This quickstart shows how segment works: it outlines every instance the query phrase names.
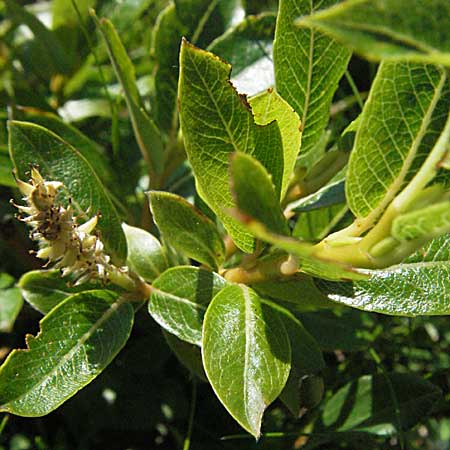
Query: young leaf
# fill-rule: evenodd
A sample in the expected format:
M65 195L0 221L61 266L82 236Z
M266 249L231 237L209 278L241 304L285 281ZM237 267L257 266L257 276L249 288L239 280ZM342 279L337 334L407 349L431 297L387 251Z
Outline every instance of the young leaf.
M262 302L256 293L244 285L229 285L214 297L206 313L203 328L202 352L204 365L207 376L217 396L231 414L241 426L256 437L259 437L262 417L264 410L282 391L290 372L290 349L288 337L278 313Z
M421 0L348 0L329 9L315 13L311 16L302 18L298 23L316 27L320 30L332 35L369 59L376 60L403 60L439 64L450 66L450 31L448 25L448 17L450 17L450 3L446 0L436 0L425 2Z
M23 299L21 293L19 289L14 287L7 288L0 288L0 333L9 333L12 329L15 321L22 308L23 304Z
M126 257L126 242L121 226L120 218L112 202L100 181L87 160L75 149L69 144L50 131L40 126L24 122L10 121L9 126L9 142L11 158L16 168L18 179L27 180L26 174L30 169L30 165L37 165L42 175L48 180L61 182L67 187L63 194L67 202L69 196L76 211L84 219L88 210L92 216L97 213L102 214L97 227L102 232L102 240L112 257L120 260Z
M126 224L121 224L127 241L128 256L127 254L127 265L147 281L151 282L167 269L169 266L167 255L157 238L141 228L133 227Z
M263 91L274 85L272 51L276 19L276 15L272 13L262 13L255 16L248 16L240 23L217 38L208 46L208 50L229 62L233 68L231 81L239 92L245 92L249 95L253 95Z
M142 107L140 98L135 79L134 67L125 50L119 36L112 23L106 19L99 20L94 16L97 26L102 35L107 47L110 58L116 74L122 86L127 104L136 140L144 158L151 169L158 174L162 172L164 164L163 142L155 124Z
M267 156L274 153L273 138L277 141L275 145L281 145L281 137L276 122L264 127L256 125L247 102L234 90L229 81L231 67L214 55L183 41L180 56L180 75L179 86L180 118L187 154L194 171L198 191L207 204L220 218L238 247L247 252L253 252L254 240L235 219L229 216L226 211L234 206L228 180L229 155L236 151L253 154L262 162L261 158L267 161ZM265 168L272 174L270 167Z
M356 134L354 148L351 154L347 175L346 188L347 200L352 211L361 222L360 233L371 226L381 213L411 178L430 152L445 124L450 98L450 92L447 74L443 69L430 65L384 62L380 66L360 119L360 125Z
M235 200L240 212L258 220L262 223L270 230L276 233L288 235L289 229L280 207L279 198L274 189L271 179L262 164L251 156L241 153L235 153L232 157L230 169L231 175L231 186Z
M277 90L281 95L294 109L300 117L303 134L299 164L309 168L313 165L315 159L314 148L319 141L328 122L330 105L339 80L345 72L350 56L350 51L336 42L331 38L316 30L297 27L294 22L299 16L303 16L335 4L337 0L280 0L274 46L275 77Z
M149 193L150 205L154 219L159 229L169 243L176 249L183 253L187 256L212 268L216 268L223 262L225 255L224 244L215 224L183 198L167 192L153 191Z
M159 325L182 340L197 345L201 345L203 316L211 299L223 288L227 285L226 281L216 273L194 267L176 267L168 270L153 282L148 309L150 314Z
M46 314L52 310L57 305L68 297L80 292L95 288L92 284L87 285L69 286L67 280L62 279L59 270L34 270L26 273L19 279L18 286L21 290L23 296L28 303L41 313Z
M41 331L37 337L27 336L27 350L13 350L0 369L0 411L8 412L25 417L36 417L45 415L52 411L99 375L125 344L130 334L134 316L133 307L116 293L104 290L94 290L73 295L51 311L41 322Z
M398 430L398 424L403 429L408 429L420 422L431 411L433 406L440 398L442 394L439 388L431 383L413 374L407 373L391 373L386 375L365 375L347 384L337 391L325 404L322 416L323 425L328 429L343 431L365 431L381 435L391 434ZM351 409L345 408L348 403L352 405ZM389 382L385 377L389 376ZM395 399L391 396L395 395Z
M366 271L370 277L367 281L359 281L352 283L332 283L316 280L316 284L334 301L360 309L387 314L408 316L427 315L450 315L450 234L435 239L425 247L402 263L382 270Z
M442 202L405 214L399 216L393 221L391 233L393 237L399 240L411 240L423 238L431 239L450 232L450 201Z
M277 161L281 169L281 176L276 177L273 168L272 170L273 180L278 192L281 191L280 198L284 197L291 176L295 166L297 156L299 152L301 139L300 120L297 114L281 96L272 89L269 90L257 96L253 97L249 100L254 116L256 123L260 125L266 125L275 120L276 120L280 131L282 142L282 154L272 165L266 165L266 167L274 167Z

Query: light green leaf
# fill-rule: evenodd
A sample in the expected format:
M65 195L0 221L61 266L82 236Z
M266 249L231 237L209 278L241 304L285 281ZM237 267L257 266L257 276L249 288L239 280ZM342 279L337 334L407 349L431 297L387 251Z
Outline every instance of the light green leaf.
M122 227L124 231L127 242L128 255L127 256L127 265L134 271L147 281L151 282L167 269L169 265L167 255L157 238L152 235L148 232L140 228L130 226L124 223Z
M278 191L281 190L280 198L284 197L289 182L296 163L296 159L300 149L301 134L300 125L300 120L297 114L282 97L271 89L259 95L254 97L249 100L254 116L256 123L260 125L266 125L275 120L277 121L282 141L282 153L281 157L277 157L273 164L264 166L272 168L273 181ZM281 180L276 177L274 168L277 163L281 166ZM281 183L281 189L277 188Z
M163 329L162 331L165 339L170 348L174 353L179 361L193 374L194 374L201 380L207 382L207 379L203 367L201 352L198 346L191 344L180 339Z
M15 321L22 308L23 304L23 299L21 293L19 289L14 287L9 288L0 288L0 333L7 333L11 332Z
M356 134L354 148L351 154L347 175L346 188L347 200L352 211L363 223L360 228L361 232L370 227L395 196L412 177L430 152L445 124L450 98L449 82L445 71L435 66L410 63L391 63L386 62L381 64L360 118L360 125Z
M417 0L347 0L327 10L318 12L309 17L302 18L298 23L316 27L320 30L330 34L371 60L405 60L419 62L450 65L450 31L448 25L448 17L450 17L450 3L446 0L433 0L429 1Z
M0 151L0 185L8 187L15 187L16 185L14 178L12 174L13 169L13 165L8 155Z
M70 296L93 288L92 284L86 285L70 286L67 281L62 278L59 270L36 270L25 273L18 282L18 286L21 290L22 294L26 301L41 313L46 314L51 311L54 307Z
M263 13L256 16L248 16L236 26L228 30L222 35L217 38L209 45L208 50L226 60L233 68L231 81L239 92L244 92L250 95L257 94L274 85L272 51L276 19L276 15L272 13Z
M150 314L159 325L182 340L200 346L202 337L202 327L203 317L210 301L219 291L227 285L226 281L216 273L190 266L183 267L179 266L168 270L153 282L148 309Z
M62 182L66 188L63 193L66 202L70 197L77 213L86 219L86 212L89 211L91 215L102 213L97 227L102 233L102 240L111 256L119 260L125 259L126 251L126 242L121 226L121 220L112 202L88 161L72 146L50 131L40 126L25 122L11 121L9 125L9 142L11 158L16 168L18 177L23 180L27 180L26 174L29 170L31 165L37 165L45 179Z
M240 213L246 214L262 223L270 230L276 233L288 235L289 231L286 219L283 215L280 205L278 196L274 189L271 179L262 164L251 156L241 153L235 153L232 157L230 169L231 179L231 186L236 203Z
M370 278L366 281L360 281L352 283L332 283L316 280L318 287L326 293L331 300L360 309L387 314L408 316L427 315L450 315L450 234L435 239L425 247L402 263L382 270L366 271Z
M14 350L8 357L0 369L0 411L8 412L25 417L37 417L47 414L55 409L98 376L125 344L130 334L134 315L132 306L117 294L106 290L94 290L73 295L55 308L40 322L41 330L37 337L27 336L27 350Z
M94 16L97 26L102 35L107 46L109 56L117 77L122 85L130 116L136 140L142 153L144 158L151 169L156 173L161 173L163 169L165 156L164 153L163 143L158 129L153 121L143 109L136 83L134 67L125 50L118 34L110 20L104 19L99 20Z
M9 17L18 24L26 25L32 32L35 38L34 42L39 52L44 60L39 62L49 65L52 73L58 73L67 74L70 70L71 64L63 47L55 34L51 31L36 17L21 6L14 0L5 0Z
M411 240L423 238L431 239L450 232L450 201L442 202L417 210L399 216L393 221L391 233L393 237L399 240Z
M278 397L286 382L290 369L290 349L288 337L279 315L267 305L263 303L255 292L243 285L230 285L214 297L206 313L203 328L202 354L206 374L217 396L229 412L243 428L258 438L260 434L262 415L267 406Z
M254 240L235 219L227 213L227 209L232 208L234 204L230 190L228 178L229 156L236 151L253 154L262 162L261 157L267 162L267 157L274 151L272 139L277 138L276 145L281 145L281 139L276 122L264 128L256 125L249 106L245 99L238 94L229 82L229 78L231 67L215 55L199 49L183 40L180 58L180 75L179 86L180 118L187 155L193 168L198 192L209 206L222 221L238 247L247 252L253 252ZM272 168L266 166L270 174Z
M407 429L417 424L430 413L434 405L441 397L441 392L438 387L414 374L406 373L392 373L385 375L365 375L347 384L337 391L325 404L322 416L322 420L325 427L340 431L364 431L382 435L388 435L399 431L398 424L403 429ZM353 406L349 409L345 406L349 404ZM389 376L389 382L385 377Z
M177 195L166 192L158 191L153 191L149 193L150 205L154 219L159 229L169 243L176 249L183 253L187 256L212 268L216 268L223 262L225 255L224 244L215 224L187 201L183 198Z
M316 11L335 4L337 0L280 0L274 46L274 56L276 89L281 95L294 109L300 117L303 130L302 141L299 164L307 168L311 167L315 159L314 148L319 142L328 122L331 102L339 80L345 72L350 56L350 51L336 42L331 38L316 30L297 27L294 22L299 16L308 15Z

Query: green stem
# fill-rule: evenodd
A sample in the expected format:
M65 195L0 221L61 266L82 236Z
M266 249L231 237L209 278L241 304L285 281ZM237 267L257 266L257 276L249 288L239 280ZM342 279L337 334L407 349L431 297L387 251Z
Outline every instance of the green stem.
M1 436L9 420L9 415L5 415L2 420L0 424L0 436Z
M362 98L358 89L349 71L347 70L345 71L345 75L347 82L348 82L357 102L361 110L362 110L364 105L363 102Z
M197 395L197 383L195 379L193 379L192 382L192 388L191 405L188 426L188 428L186 437L184 441L183 450L189 450L190 448L192 432L196 405Z

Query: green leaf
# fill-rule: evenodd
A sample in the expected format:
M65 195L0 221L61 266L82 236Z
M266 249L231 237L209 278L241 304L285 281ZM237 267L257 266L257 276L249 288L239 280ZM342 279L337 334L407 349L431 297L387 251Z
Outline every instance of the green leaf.
M231 81L238 91L252 95L263 91L274 85L273 70L273 62L271 58L276 20L276 15L272 13L263 13L256 16L249 16L217 38L208 46L208 50L226 60L233 68Z
M8 187L15 187L16 185L14 178L12 174L13 169L13 165L8 155L4 154L0 150L0 185Z
M67 74L70 70L70 61L67 55L57 37L53 32L46 28L44 24L35 16L13 0L5 0L9 17L18 24L26 25L32 32L34 36L34 44L37 45L37 50L44 59L41 63L49 64L52 73L58 73Z
M269 90L257 96L253 97L249 100L254 116L256 123L260 125L266 125L275 120L277 121L282 141L282 155L279 156L273 155L274 162L271 164L263 164L270 169L277 192L281 191L280 199L284 197L293 171L295 166L297 156L299 152L301 139L300 120L297 114L281 96L272 89ZM281 175L276 176L274 168L277 163L280 167Z
M414 374L406 373L392 373L384 375L365 375L347 384L337 391L325 404L322 416L322 420L325 427L340 431L364 431L383 435L392 434L397 431L398 424L403 429L408 429L420 422L430 413L434 405L441 397L441 392L438 387ZM391 396L393 391L395 399ZM398 406L398 418L396 412ZM385 377L389 377L389 382Z
M132 306L117 294L106 290L94 290L73 295L55 308L40 322L41 330L37 337L27 336L27 350L14 350L8 357L0 369L0 411L8 412L25 417L37 417L47 414L55 409L98 376L125 344L130 334L134 315Z
M102 240L111 256L119 260L124 260L126 255L126 242L121 226L120 218L112 202L88 161L72 146L50 131L40 126L25 122L11 121L9 125L9 142L11 158L16 168L18 177L23 180L27 179L26 173L30 170L30 165L39 166L41 172L45 179L62 182L66 188L63 193L66 201L71 198L76 212L85 218L88 210L91 215L102 213L97 227L102 232Z
M113 25L109 20L105 19L98 20L96 16L93 16L107 46L109 56L117 77L122 85L130 116L136 140L142 153L144 158L151 169L158 174L162 172L165 160L163 143L158 129L153 121L143 109L136 83L134 67L125 50L118 34Z
M445 124L450 98L450 87L445 70L434 66L409 63L398 63L386 62L381 64L360 118L360 125L356 134L354 148L351 154L347 175L346 188L347 199L352 212L360 219L364 218L361 232L372 224L397 194L413 176L432 149Z
M296 370L298 374L305 374L316 373L325 368L325 364L320 347L316 341L312 336L303 326L299 319L286 309L271 302L269 304L273 310L277 311L283 323L289 338L291 350L291 368Z
M169 266L167 255L157 238L152 235L148 232L140 228L130 226L124 223L122 226L127 242L128 255L127 256L127 265L134 271L147 281L151 282L167 269Z
M153 282L148 309L154 320L166 330L184 341L197 345L201 345L203 316L211 299L222 289L227 285L226 281L216 273L190 266L178 267L169 269Z
M240 213L246 214L262 223L270 230L276 233L288 235L289 231L288 225L280 206L279 197L275 191L270 176L260 162L253 158L252 156L241 153L236 153L232 156L230 169L231 179L231 186L236 203Z
M106 183L111 182L111 172L106 155L101 147L76 128L66 123L57 116L50 113L36 113L32 111L22 110L25 120L41 126L51 131L56 134L75 148L80 152L82 156L87 159L101 180Z
M166 341L170 348L175 354L177 358L191 373L195 375L201 380L207 382L207 379L203 367L201 352L198 346L191 344L180 339L163 329L163 334Z
M290 369L290 349L288 337L278 313L262 302L256 293L244 285L229 285L214 297L206 313L203 328L202 354L206 374L217 396L229 412L242 427L257 438L259 437L263 412L270 403L278 397L286 382Z
M194 207L185 199L177 195L166 192L158 191L153 191L149 193L150 205L154 219L159 229L169 243L176 249L183 253L187 256L212 268L217 268L224 261L225 253L224 244L215 224L207 217Z
M309 17L302 18L299 23L316 27L320 30L330 34L357 51L370 60L403 60L428 63L450 65L450 31L448 25L448 18L450 14L450 3L446 0L435 0L425 2L421 0L348 0L327 10L318 12Z
M25 273L18 282L18 286L21 290L22 294L26 301L41 313L46 314L68 297L76 293L82 292L93 288L92 285L86 285L70 286L66 280L62 279L59 270L36 270Z
M314 148L320 140L328 121L331 102L339 80L345 72L350 56L350 52L331 38L314 29L299 28L294 23L295 19L335 4L337 0L280 0L274 46L275 77L277 90L281 95L294 109L300 117L303 130L302 141L299 164L307 168L311 167L315 159Z
M22 308L23 304L23 299L20 290L17 288L13 287L11 288L0 288L0 333L7 333L11 332L15 321Z
M238 247L247 252L253 252L254 240L230 214L226 211L234 206L228 179L229 155L236 151L252 154L264 163L274 150L273 145L281 145L281 137L276 122L262 128L255 124L248 104L243 97L239 96L229 81L231 67L216 56L183 41L180 56L180 75L179 86L180 118L187 154L195 175L197 189L202 198L221 220ZM272 169L266 166L270 174Z
M329 308L335 306L317 287L311 277L304 274L299 273L284 279L271 280L253 284L252 288L256 290L261 296L271 298L282 304L286 308L293 311L300 312L315 311L322 308Z
M402 263L382 270L366 271L370 278L366 281L360 281L352 283L332 283L316 280L318 286L331 300L360 309L388 314L408 316L427 315L450 315L450 234L435 239L425 247Z
M411 240L423 238L433 238L450 232L450 201L442 202L405 214L399 216L393 221L391 233L393 237L399 240Z

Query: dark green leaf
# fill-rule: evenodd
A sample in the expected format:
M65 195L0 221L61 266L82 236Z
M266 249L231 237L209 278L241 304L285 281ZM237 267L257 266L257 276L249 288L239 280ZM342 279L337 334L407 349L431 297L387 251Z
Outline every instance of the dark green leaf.
M334 36L366 57L372 60L403 60L439 64L450 66L450 31L448 25L448 17L450 17L450 3L446 0L430 0L425 2L421 0L349 0L331 8L301 19L300 23L315 27Z
M177 267L169 269L153 282L148 308L151 315L159 325L182 340L197 345L201 345L203 317L210 301L227 283L224 279L215 273L200 268L185 266L187 267Z
M41 322L41 331L37 337L27 336L28 349L12 351L0 369L0 410L27 417L42 416L52 411L99 375L125 344L130 334L134 315L132 306L117 294L106 290L94 290L73 295L53 309Z
M278 397L286 382L290 369L290 349L288 337L279 315L268 306L262 303L256 293L244 285L229 285L214 297L207 311L204 322L202 348L204 367L209 380L217 396L231 414L241 426L256 437L259 437L263 412L270 403Z
M183 253L187 256L212 268L217 268L224 261L225 253L224 244L215 224L183 198L172 193L157 191L152 191L149 195L151 210L155 221L159 229L169 243L176 249Z
M143 229L130 226L126 224L122 224L127 242L128 255L127 256L127 265L134 271L147 281L151 282L167 269L169 265L167 255L157 238L152 235Z
M425 418L441 395L440 389L431 383L413 374L405 373L393 373L384 375L365 375L347 384L335 393L325 404L322 419L325 426L334 430L345 431L353 430L364 431L382 435L395 433L399 424L403 430L410 428ZM399 419L397 416L395 403L398 405ZM389 382L385 377L389 376ZM395 400L392 396L392 389Z
M125 259L126 251L126 243L118 214L112 202L94 171L87 160L72 146L45 128L30 123L11 121L9 125L10 137L10 153L20 179L27 180L26 174L30 169L30 165L37 165L45 179L52 181L61 181L65 186L64 196L66 200L70 197L77 213L85 219L87 210L91 215L101 213L98 228L102 233L102 239L111 255L119 260Z
M310 169L315 159L314 148L320 140L328 121L331 102L339 80L343 75L350 57L350 52L331 38L316 30L297 27L294 22L299 16L307 15L336 3L336 0L280 0L274 46L274 56L276 88L283 98L293 107L300 117L303 130L302 143L299 164Z

